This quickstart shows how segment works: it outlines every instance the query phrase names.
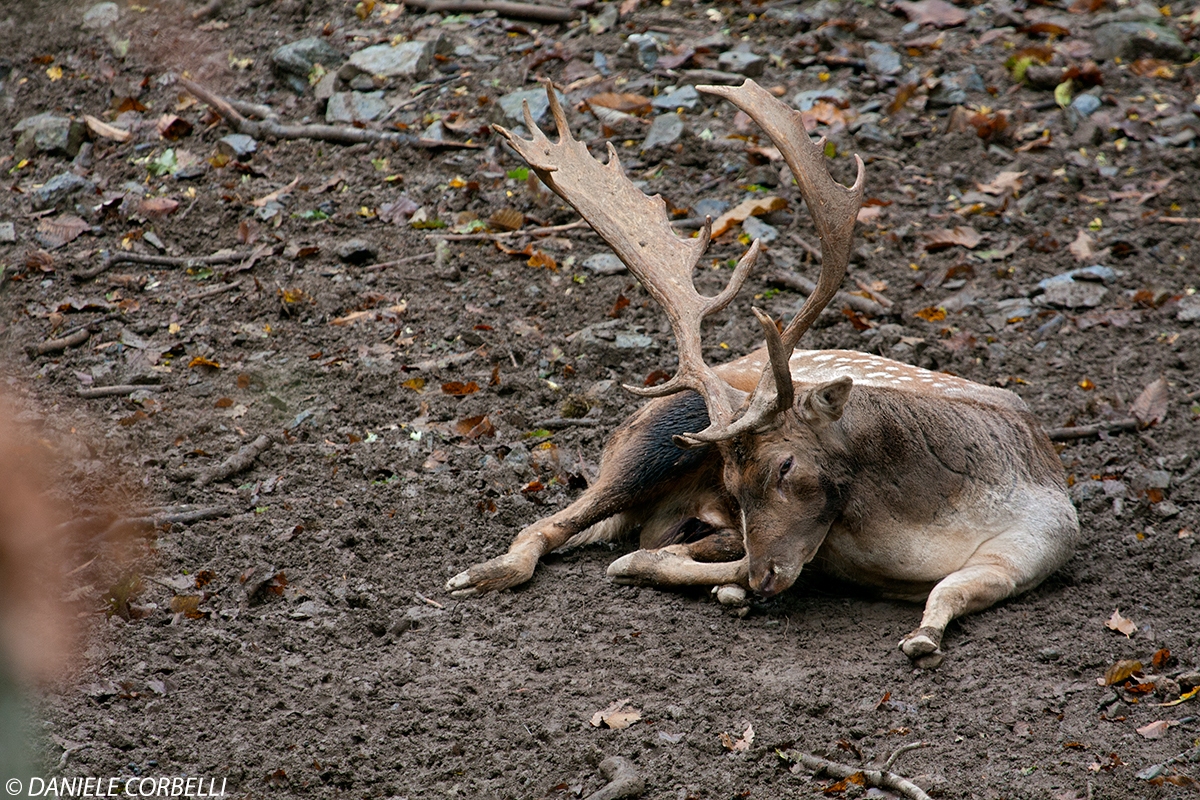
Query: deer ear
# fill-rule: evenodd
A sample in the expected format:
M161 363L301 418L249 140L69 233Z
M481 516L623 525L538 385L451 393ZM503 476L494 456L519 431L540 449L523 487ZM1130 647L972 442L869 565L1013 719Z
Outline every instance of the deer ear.
M821 425L832 423L840 419L853 384L852 379L847 376L814 387L802 394L796 404L796 408L801 418L810 424Z

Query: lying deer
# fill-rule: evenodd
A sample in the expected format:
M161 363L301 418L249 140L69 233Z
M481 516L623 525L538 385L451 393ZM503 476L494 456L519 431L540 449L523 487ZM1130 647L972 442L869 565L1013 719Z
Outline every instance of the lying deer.
M621 424L606 445L598 479L570 506L521 530L506 553L450 578L446 588L459 597L508 588L529 580L539 559L556 548L613 538L640 529L640 549L613 562L607 573L618 582L666 587L712 586L722 601L745 605L746 589L766 598L790 588L805 566L903 600L927 600L921 624L900 642L900 650L923 667L941 663L941 639L949 621L1036 586L1070 557L1080 532L1058 459L1047 436L1021 399L1009 391L851 351L794 351L799 339L833 297L845 273L864 184L864 163L856 156L858 175L851 188L836 183L825 168L824 140L813 144L797 114L749 79L740 87L697 87L734 103L762 127L784 156L819 232L823 259L817 287L782 333L770 317L753 308L766 338L765 348L713 368L701 358L700 320L726 306L738 292L761 250L757 240L741 258L726 289L712 298L698 294L691 272L709 244L711 222L695 240L679 239L670 226L661 197L647 198L628 180L610 143L608 165L600 165L571 134L553 91L548 94L560 141L552 144L524 109L530 140L496 128L550 188L576 209L606 241L668 315L680 351L675 377L656 388L625 388L654 399Z

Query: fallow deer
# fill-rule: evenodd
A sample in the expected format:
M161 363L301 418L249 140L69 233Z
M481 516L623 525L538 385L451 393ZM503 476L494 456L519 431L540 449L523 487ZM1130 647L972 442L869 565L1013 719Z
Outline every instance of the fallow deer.
M668 315L679 350L678 372L660 387L626 389L655 398L626 420L608 440L597 480L570 506L521 530L506 554L464 570L446 583L453 595L466 596L513 587L530 579L541 556L563 546L610 539L640 529L640 549L613 562L607 573L618 582L668 587L711 585L722 601L745 605L746 590L768 598L792 586L805 565L891 597L926 602L921 624L898 644L920 667L940 664L943 632L950 621L1037 585L1071 557L1080 529L1066 490L1062 467L1042 427L1015 393L867 354L847 351L793 351L801 336L833 297L845 273L864 184L864 163L857 156L857 178L850 188L833 181L825 165L824 140L813 143L797 114L749 79L741 87L697 86L736 105L762 127L784 156L820 235L822 266L817 287L782 333L770 317L754 308L766 339L765 348L713 368L701 358L700 320L726 306L738 292L761 250L757 240L741 258L726 289L713 298L699 295L691 272L709 244L711 224L690 241L673 233L662 198L643 195L625 175L611 144L607 166L592 158L585 145L572 138L554 92L547 90L560 141L551 143L524 109L529 140L495 127L544 182L591 224Z

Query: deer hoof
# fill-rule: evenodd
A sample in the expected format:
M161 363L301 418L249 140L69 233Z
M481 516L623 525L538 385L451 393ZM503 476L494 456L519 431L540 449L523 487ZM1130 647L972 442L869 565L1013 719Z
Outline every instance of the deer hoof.
M931 627L921 627L909 634L899 643L899 647L905 655L914 661L924 656L939 652L941 632Z
M527 559L521 558L519 554L509 553L474 566L460 573L446 582L445 589L455 597L464 598L513 587L529 580L536 565L536 559L532 566L526 564Z
M724 606L742 608L748 605L746 589L736 584L727 584L718 587L714 587L712 591L719 603Z

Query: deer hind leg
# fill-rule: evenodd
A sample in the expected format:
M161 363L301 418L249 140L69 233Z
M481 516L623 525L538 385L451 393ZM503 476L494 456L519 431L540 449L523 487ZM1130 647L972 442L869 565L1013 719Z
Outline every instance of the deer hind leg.
M654 514L664 497L670 497L679 486L693 484L711 470L715 454L708 447L682 451L672 442L672 435L702 428L708 423L703 401L692 391L652 402L637 412L615 432L606 446L598 479L581 497L559 512L527 526L516 537L505 554L469 568L450 579L445 588L458 598L514 587L531 579L540 558L573 540L576 545L601 538L588 529L620 513L623 525L608 525L600 532L608 538Z

